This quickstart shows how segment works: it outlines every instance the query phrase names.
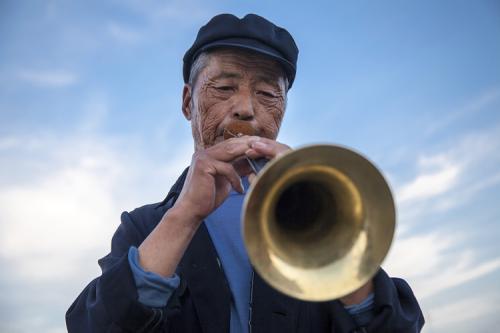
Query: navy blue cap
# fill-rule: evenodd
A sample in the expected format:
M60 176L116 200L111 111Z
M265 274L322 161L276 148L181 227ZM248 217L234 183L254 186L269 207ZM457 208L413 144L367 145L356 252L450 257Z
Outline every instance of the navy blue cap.
M241 19L231 14L221 14L212 18L207 24L200 28L195 41L191 47L185 54L183 60L183 72L184 82L188 83L191 67L193 62L200 53L217 48L236 48L250 50L270 57L276 60L283 66L289 82L290 89L295 78L298 53L298 49L293 38L287 30L276 25L262 17L254 14L249 14Z

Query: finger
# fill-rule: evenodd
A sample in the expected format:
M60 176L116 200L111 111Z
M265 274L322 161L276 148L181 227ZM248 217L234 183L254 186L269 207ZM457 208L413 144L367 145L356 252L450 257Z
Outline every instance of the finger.
M207 154L213 159L220 161L228 162L233 161L238 158L244 155L245 151L249 149L252 138L256 137L242 136L244 137L233 138L226 140L206 149L205 152Z
M242 193L244 192L244 189L242 181L240 177L233 166L229 163L214 160L212 163L217 175L220 175L226 178L231 185L237 192Z
M234 168L239 175L241 177L246 176L252 172L252 169L247 160L247 158L241 158L232 163Z
M248 180L249 184L252 184L256 177L256 174L252 172L252 174L251 172L248 176Z
M267 139L262 138L257 141L252 141L250 145L251 149L246 151L247 155L252 158L261 157L263 156L271 159L282 154L287 151L291 149L290 147L281 143Z
M260 158L265 157L262 153L260 153L255 150L251 148L245 152L245 154L246 156L251 159L256 159Z
M215 208L219 207L221 203L225 200L233 188L230 182L228 182L226 178L224 176L220 175L215 177L215 184L217 191L216 190L215 201Z

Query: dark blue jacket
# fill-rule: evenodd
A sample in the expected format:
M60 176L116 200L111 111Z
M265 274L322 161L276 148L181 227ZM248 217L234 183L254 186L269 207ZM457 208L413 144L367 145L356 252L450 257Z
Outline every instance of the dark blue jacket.
M129 247L133 245L138 247L159 222L164 214L174 203L182 188L187 169L177 181L163 202L142 207L121 215L121 224L113 236L111 253L98 261L103 274L91 282L76 299L66 313L66 324L69 332L180 332L228 333L229 329L231 294L224 275L218 264L216 252L204 223L200 226L185 253L176 271L182 282L165 308L152 308L144 306L139 302L135 283L127 258ZM390 278L381 269L374 278L376 316L367 328L358 328L339 301L313 303L301 301L283 295L271 288L256 273L254 283L251 321L253 333L295 332L299 333L320 332L350 333L355 332L419 332L424 322L422 312L408 284L402 279Z

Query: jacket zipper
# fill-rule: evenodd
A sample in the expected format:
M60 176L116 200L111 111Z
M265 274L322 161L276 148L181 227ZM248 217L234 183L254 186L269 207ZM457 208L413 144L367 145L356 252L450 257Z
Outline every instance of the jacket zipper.
M253 310L252 312L253 302L253 298L254 280L254 272L252 268L251 279L250 294L249 309L248 333L252 333L252 316Z

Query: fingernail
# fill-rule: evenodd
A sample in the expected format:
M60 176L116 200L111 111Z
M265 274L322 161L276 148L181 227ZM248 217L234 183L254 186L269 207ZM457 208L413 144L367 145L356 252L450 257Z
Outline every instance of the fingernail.
M242 181L240 177L240 181L241 193L245 192L244 191L244 186Z
M248 178L249 184L252 184L256 176L256 174L252 172L252 173L249 174Z

